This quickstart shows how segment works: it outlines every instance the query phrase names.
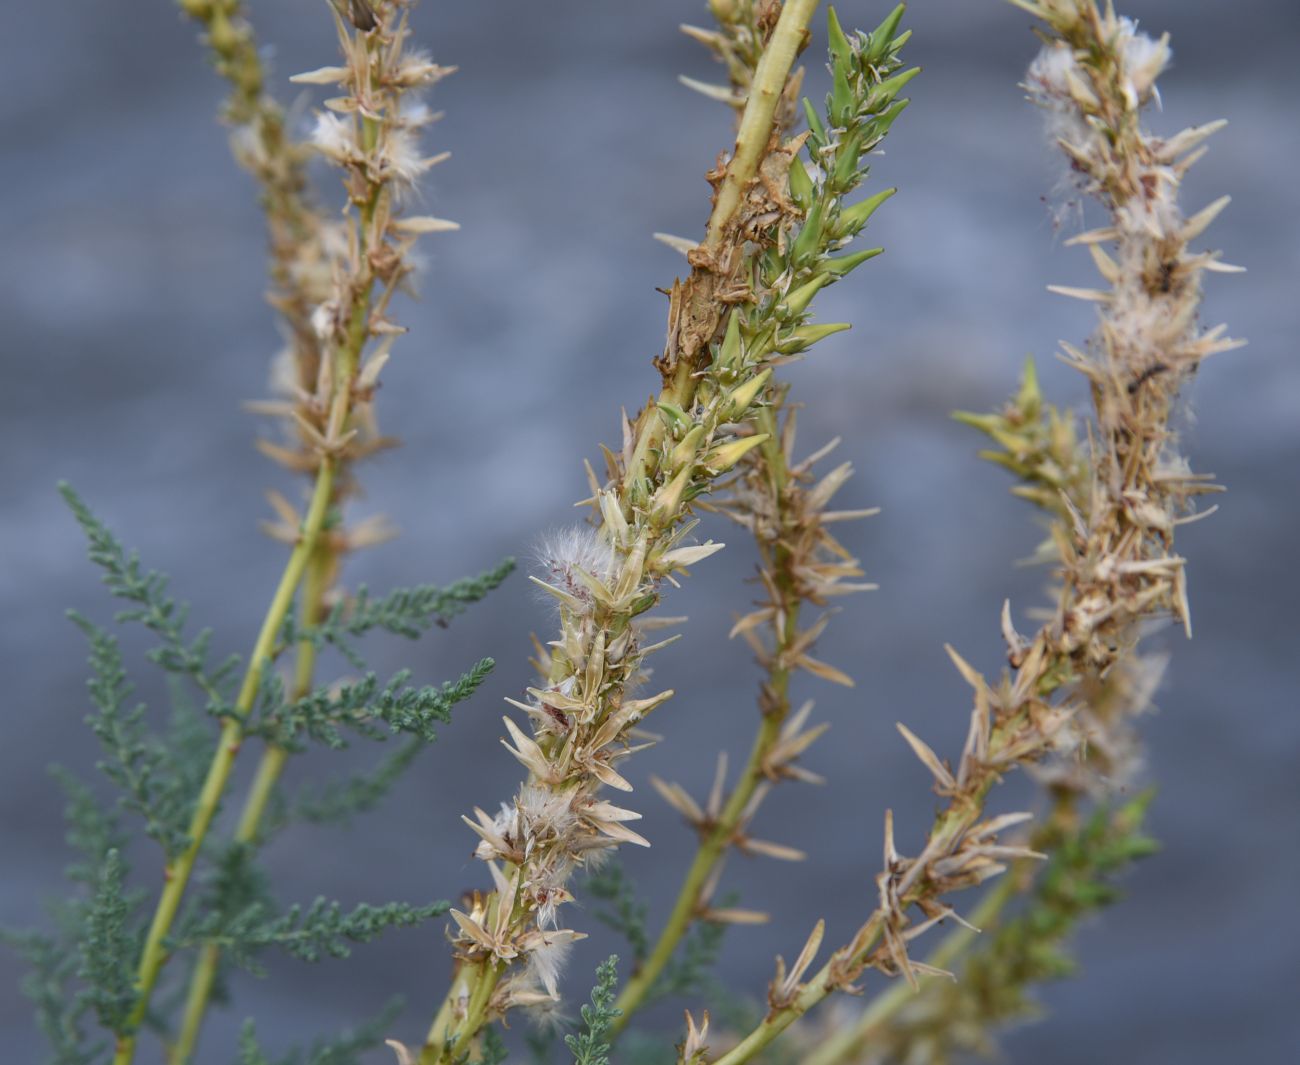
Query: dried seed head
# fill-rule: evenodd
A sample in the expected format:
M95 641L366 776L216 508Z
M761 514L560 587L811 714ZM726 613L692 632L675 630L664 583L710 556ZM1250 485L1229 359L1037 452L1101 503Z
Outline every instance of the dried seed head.
M537 555L541 568L540 578L583 604L591 604L593 599L591 582L606 583L613 579L618 561L614 552L601 532L591 526L577 525L550 533L539 544Z

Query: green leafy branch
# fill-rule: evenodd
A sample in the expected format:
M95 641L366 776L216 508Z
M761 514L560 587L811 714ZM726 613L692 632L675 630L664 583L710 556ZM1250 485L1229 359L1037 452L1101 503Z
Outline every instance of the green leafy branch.
M343 958L350 956L352 945L371 941L390 928L411 927L445 914L451 904L441 901L418 906L400 902L392 902L380 905L362 904L345 913L341 903L321 897L305 907L296 904L279 916L269 916L267 905L259 901L232 917L223 919L210 915L197 921L173 942L176 947L191 947L210 942L222 948L231 959L253 972L260 974L255 954L269 947L275 947L300 960L316 963L324 957Z
M72 990L80 961L77 953L59 938L35 931L13 931L0 928L0 941L11 948L26 961L29 968L21 983L22 991L33 1003L37 1025L49 1043L50 1056L46 1059L49 1065L91 1065L100 1061L106 1048L104 1040L90 1041L83 1027L85 1015L90 1009L89 996Z
M186 774L174 764L169 747L148 733L144 725L145 705L126 707L133 689L128 682L117 638L73 610L68 615L89 639L92 675L87 684L92 702L99 712L85 718L109 756L97 765L122 792L120 804L144 818L146 834L160 844L169 859L183 850L188 841L187 829L194 790Z
M802 222L790 240L774 241L754 265L756 300L731 311L724 338L714 352L714 367L722 381L738 380L746 363L773 350L786 358L799 355L821 339L848 328L846 323L809 324L811 304L818 293L882 251L880 247L839 255L864 229L873 214L896 190L886 189L849 206L844 200L868 178L870 153L875 151L909 101L898 96L920 68L903 69L899 54L911 32L895 35L904 10L901 4L874 31L847 38L832 10L829 15L832 86L824 120L809 101L803 101L809 128L804 141L808 165L797 155L788 164L788 195ZM718 818L710 824L683 879L668 918L646 960L625 985L620 1002L625 1024L647 999L698 914L701 891L733 839L763 775L760 761L779 734L781 719L771 713L764 717L751 759ZM772 384L770 368L753 380L769 402L777 386ZM772 433L761 432L746 442L776 448Z
M584 1004L581 1009L583 1028L578 1034L565 1036L565 1043L573 1055L574 1065L609 1065L610 1037L613 1024L622 1012L615 1007L618 956L612 955L596 969L596 984L591 993L590 1004Z
M376 599L364 585L348 600L339 602L318 625L302 626L292 614L286 619L282 638L286 644L307 640L317 647L328 645L335 647L357 668L362 668L353 641L377 629L410 639L418 638L434 626L444 626L472 604L482 600L512 573L516 565L515 558L507 557L495 566L475 576L460 579L447 586L425 585L397 588Z
M103 1027L109 1031L122 1032L134 1002L133 970L141 936L130 925L132 907L125 894L125 867L117 850L109 850L105 857L96 891L86 911L84 937L80 943L81 959L78 974L88 985L88 1000Z
M1086 510L1091 473L1088 456L1080 445L1075 419L1070 413L1044 401L1039 385L1033 358L1026 361L1018 391L999 411L991 413L953 412L953 418L986 434L998 447L979 451L979 457L1009 470L1018 479L1011 489L1012 494L1033 503L1053 517L1070 520L1069 505Z
M187 641L184 630L188 617L188 606L177 603L167 595L168 577L155 571L143 570L136 552L127 553L121 543L95 515L67 483L60 483L59 490L88 539L90 560L104 571L102 580L114 596L137 605L114 616L117 622L138 622L159 638L161 644L147 653L149 658L167 672L190 677L206 695L213 710L224 708L229 701L224 691L240 661L239 656L232 656L213 669L208 663L212 630L201 630L192 641Z
M796 159L789 171L790 196L804 214L803 225L788 247L772 247L761 261L764 283L774 294L751 313L751 326L772 314L780 321L802 317L817 292L883 251L874 247L842 256L835 255L855 239L881 204L897 191L891 187L851 205L844 201L868 176L870 169L865 161L879 145L910 101L898 95L921 68L903 69L898 55L912 31L894 36L903 12L901 4L873 32L845 36L832 9L828 14L832 89L825 102L825 119L807 99L802 102L808 125L806 152L811 171ZM781 346L782 353L800 352L818 337Z
M258 735L286 750L302 750L304 737L338 750L348 745L342 730L346 729L368 739L383 739L389 733L408 733L430 744L436 739L435 725L449 722L452 708L472 695L496 665L491 658L484 658L456 680L437 686L408 687L410 670L401 670L384 685L373 672L356 682L331 689L318 689L299 700L285 702L282 698L282 685L276 677L267 682L265 695L245 729L246 735Z

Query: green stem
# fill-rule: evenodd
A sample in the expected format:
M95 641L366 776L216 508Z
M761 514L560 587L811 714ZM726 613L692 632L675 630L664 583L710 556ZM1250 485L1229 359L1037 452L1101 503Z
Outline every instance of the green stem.
M195 1049L217 974L221 951L217 944L209 942L202 947L191 978L178 1036L168 1053L168 1065L186 1065ZM288 752L282 747L272 744L264 751L248 793L233 840L237 845L255 843L268 803L288 757ZM308 565L302 592L301 614L305 624L312 625L318 618L329 586L333 565L332 552L319 542ZM293 699L303 698L312 691L316 653L315 644L308 638L298 643Z
M332 503L339 460L333 452L322 456L300 541L295 545L262 627L231 716L224 723L218 749L202 789L190 828L190 846L165 873L165 884L142 952L137 979L137 1003L127 1021L128 1033L119 1038L113 1065L130 1065L134 1058L136 1032L146 1013L150 996L166 958L164 941L173 922L201 846L214 817L242 739L243 721L253 706L265 666L275 655L276 637L312 555ZM335 386L327 423L328 438L341 438L351 407L353 381L367 335L374 280L368 270L350 317L347 340L336 352ZM377 185L361 209L362 248L383 188ZM212 982L208 977L209 988L191 987L191 1004L196 1011L191 1038L196 1037L201 1015L199 996L206 1000ZM271 790L270 767L264 766L254 784L263 783L262 810ZM260 820L261 810L254 806L255 820Z
M460 1021L453 1024L454 1005L460 981L454 979L451 990L444 1000L430 1028L420 1055L420 1065L437 1065L443 1061L455 1062L486 1022L487 1008L494 990L504 972L504 963L486 960L469 963L465 981L466 1014Z
M265 667L275 656L276 639L324 523L333 488L335 461L331 456L323 457L301 535L292 551L261 626L231 716L226 718L188 829L189 846L164 869L164 884L141 954L136 977L136 1003L126 1021L126 1033L118 1038L113 1065L128 1065L134 1058L137 1031L147 1012L149 1000L168 955L165 942L181 902L198 855L220 803L243 737L243 722L254 705Z
M717 195L714 211L707 228L706 247L715 251L724 241L728 224L739 207L745 191L767 149L772 130L775 113L796 55L803 44L806 31L819 0L787 0L757 67L737 135L734 155Z

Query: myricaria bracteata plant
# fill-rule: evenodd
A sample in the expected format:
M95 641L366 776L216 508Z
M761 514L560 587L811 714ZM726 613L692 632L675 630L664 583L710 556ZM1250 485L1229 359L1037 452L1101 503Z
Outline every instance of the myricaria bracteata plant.
M800 93L817 0L709 0L715 26L684 28L726 68L726 85L686 84L736 111L735 139L707 174L713 198L701 238L659 237L684 254L690 272L671 284L656 394L587 471L587 520L544 539L532 581L554 611L554 631L536 645L536 678L504 719L503 745L526 773L506 802L465 816L485 883L456 902L279 905L258 856L294 820L334 821L372 809L493 666L486 657L448 684L413 686L406 671L385 680L366 668L357 639L377 629L413 639L489 593L510 573L508 560L471 579L376 594L343 586L345 557L390 535L382 521L347 521L366 457L393 444L376 425L374 393L399 335L392 302L413 275L416 239L457 226L407 209L423 175L447 155L426 153L424 92L451 72L410 45L409 0L329 0L342 58L290 80L333 92L301 132L274 98L246 10L240 0L182 0L232 91L226 109L235 157L255 177L268 222L272 300L287 342L272 364L273 399L252 405L284 430L258 447L306 484L302 506L274 491L270 535L290 552L248 659L212 662L208 632L190 633L185 612L69 488L64 491L110 591L157 642L149 658L178 681L168 725L132 702L124 657L112 633L75 614L91 645L93 726L117 806L63 770L78 897L55 908L57 931L12 934L34 967L28 986L59 1065L195 1060L207 1012L230 965L255 970L268 947L314 962L388 930L446 916L451 972L421 1042L396 1039L392 1013L290 1061L356 1063L385 1037L401 1065L503 1061L516 1014L564 1027L565 956L586 931L580 900L605 899L633 954L622 979L611 957L565 1040L531 1039L540 1061L558 1051L582 1065L638 1058L735 1065L779 1052L818 1065L865 1061L939 1062L991 1045L999 1025L1026 1013L1034 985L1068 971L1068 940L1080 919L1114 899L1113 878L1154 846L1141 832L1147 798L1117 799L1140 765L1135 719L1149 704L1164 661L1138 645L1152 621L1171 616L1190 630L1184 559L1173 551L1174 532L1212 485L1182 459L1172 425L1180 390L1202 360L1237 344L1197 321L1203 273L1235 269L1192 247L1227 199L1185 216L1176 195L1213 124L1161 139L1140 125L1170 48L1096 0L1012 0L1039 20L1044 43L1024 82L1067 162L1072 190L1100 201L1109 222L1070 241L1088 248L1106 287L1054 290L1097 303L1099 327L1084 346L1063 343L1063 357L1086 378L1092 411L1081 421L1044 402L1031 363L1017 395L995 415L957 415L993 439L988 457L1016 475L1015 492L1049 515L1057 598L1047 621L1023 636L1008 603L1001 616L1009 668L994 682L949 649L974 694L966 745L948 761L900 722L903 739L932 777L941 809L915 856L902 854L885 811L884 860L859 930L816 968L826 929L814 914L774 914L780 927L814 924L793 963L778 959L764 1009L727 1009L731 994L705 976L722 930L772 920L719 892L729 852L801 861L800 849L753 835L761 805L782 781L822 782L801 760L824 730L793 690L799 674L851 687L852 677L814 654L835 598L871 587L832 527L871 511L831 509L853 466L818 467L835 442L803 456L796 449L797 396L782 370L846 324L813 321L815 297L882 252L854 242L894 189L860 189L881 144L908 104L902 5L869 32L848 32L830 10L825 40L831 90L817 106ZM700 836L662 928L651 929L626 871L609 859L622 844L642 845L631 755L657 739L641 726L675 691L649 682L649 661L684 620L655 612L679 581L724 547L704 533L711 513L727 516L756 541L761 600L735 614L761 670L758 728L738 775L721 758L713 792L701 802L675 782L650 781ZM372 773L294 794L281 781L286 762L309 748L400 736ZM643 1007L663 997L699 996L676 1043L644 1032ZM992 809L996 783L1017 767L1042 784L1044 814ZM874 973L895 977L854 1018L826 1023L814 1009ZM162 889L137 890L128 862L129 818L161 851ZM217 821L241 746L260 746L257 770L229 829ZM313 156L342 172L343 213L310 180ZM250 1021L236 1051L244 1065L267 1063ZM956 925L923 960L913 955L924 932ZM960 913L959 891L987 883L981 901Z

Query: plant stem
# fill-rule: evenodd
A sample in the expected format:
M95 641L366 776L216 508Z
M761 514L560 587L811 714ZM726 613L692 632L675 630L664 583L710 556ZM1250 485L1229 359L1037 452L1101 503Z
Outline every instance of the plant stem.
M759 544L770 556L774 582L782 601L775 642L768 664L762 703L763 715L745 767L715 822L708 828L684 877L673 908L649 956L624 987L615 1005L623 1013L613 1021L612 1032L618 1034L645 1001L698 913L702 888L734 839L749 804L764 777L763 766L779 736L790 709L789 686L790 672L785 656L797 637L801 598L788 568L789 552L782 542L788 516L781 507L788 471L772 408L764 407L756 417L758 431L769 434L762 448L781 530L770 544Z
M257 638L233 712L224 722L218 748L201 791L189 831L191 843L179 859L164 871L165 884L142 953L137 976L137 1002L127 1021L128 1033L119 1039L113 1065L127 1065L134 1060L136 1032L147 1011L148 1001L167 955L163 941L170 930L196 860L222 796L242 740L243 722L253 705L262 680L264 667L275 655L276 638L315 549L333 499L340 458L333 450L322 453L313 491L298 543L293 549ZM346 342L335 352L335 383L326 426L326 439L342 439L351 407L353 382L366 339L374 282L369 271L353 305ZM376 187L361 209L363 242L378 203L380 192ZM266 776L260 771L255 786Z
M842 1065L863 1048L876 1030L910 1001L917 993L906 981L897 980L885 991L876 997L852 1025L841 1029L801 1061L801 1065ZM970 922L981 930L991 927L1006 906L1021 888L1021 876L1010 872L987 890L983 898L971 915ZM927 959L927 964L946 969L976 940L978 933L959 924L943 940ZM1019 872L1029 872L1026 867Z
M202 947L191 978L179 1033L168 1054L169 1065L183 1065L190 1060L195 1048L217 974L221 951L216 943L207 943ZM264 751L248 793L233 840L237 844L249 845L256 841L262 819L289 754L285 748L270 743ZM311 626L319 619L334 567L334 552L324 543L318 542L309 562L303 584L300 611L304 624ZM310 639L303 639L298 644L292 697L296 700L307 696L313 688L316 647Z
M315 522L308 542L305 526L303 539L295 548L294 558L301 554L294 580L270 638L279 629L296 586L311 562L302 604L303 620L310 625L319 615L333 569L332 552L317 544L319 533L335 496L335 472L342 462L335 454L326 454L322 457L307 523ZM328 438L339 439L345 430L352 399L352 384L368 334L368 323L374 288L373 275L368 275L353 305L346 341L336 353L336 383L326 426ZM169 1057L170 1065L183 1065L193 1053L216 975L221 950L214 944L206 944L201 951L188 989L181 1031ZM234 837L236 843L250 844L255 840L262 819L289 752L273 744L264 753L251 786ZM295 697L301 698L312 690L316 655L310 639L299 642L294 685ZM378 205L380 192L377 187L362 206L360 231L364 255L366 236ZM373 138L374 122L368 118L362 126L367 138ZM121 1059L121 1065L132 1059Z
M420 1055L420 1065L432 1065L443 1060L454 1061L485 1023L487 1007L492 993L504 972L503 963L481 960L468 964L465 988L466 1012L461 1022L452 1028L453 1011L459 980L453 980L452 989L445 998L430 1028ZM460 1032L453 1043L449 1041L456 1032Z
M244 720L253 707L266 665L274 658L276 639L323 525L332 493L335 469L335 458L327 455L322 458L300 539L293 549L267 611L254 647L231 715L223 723L218 745L201 789L188 830L190 842L185 851L164 869L164 885L141 953L136 980L136 1004L127 1019L127 1032L118 1039L113 1065L128 1065L134 1058L137 1031L147 1011L149 999L168 955L165 943L185 891L196 860L218 808L242 740Z
M714 250L722 243L728 223L739 206L745 189L756 172L772 133L774 116L795 57L804 42L807 28L819 0L786 0L781 15L758 64L737 135L734 155L719 191L706 233L706 246Z
M842 986L841 973L859 968L871 955L882 934L885 913L878 908L854 938L852 948L837 952L804 985L796 997L786 1005L770 1011L764 1019L741 1043L715 1061L711 1065L739 1065L750 1060L772 1042L794 1022ZM929 834L936 853L949 853L981 817L987 793L994 781L988 780L959 803L955 803L940 813ZM914 887L902 902L905 908L926 892L923 885Z

